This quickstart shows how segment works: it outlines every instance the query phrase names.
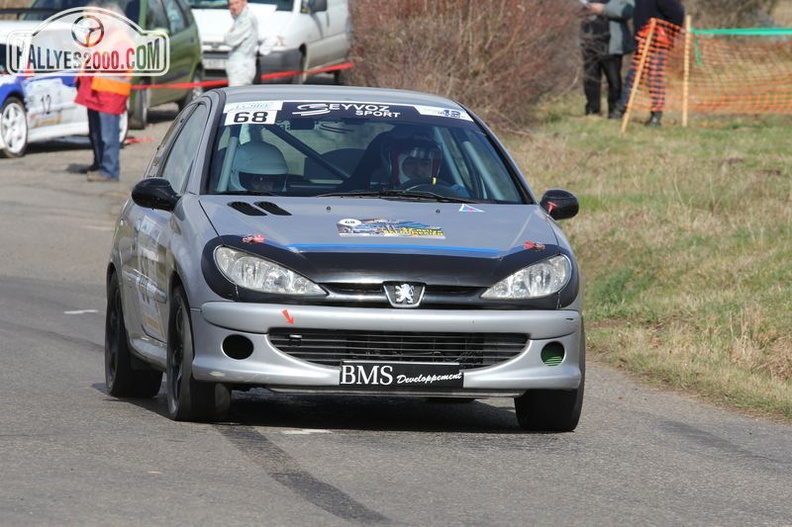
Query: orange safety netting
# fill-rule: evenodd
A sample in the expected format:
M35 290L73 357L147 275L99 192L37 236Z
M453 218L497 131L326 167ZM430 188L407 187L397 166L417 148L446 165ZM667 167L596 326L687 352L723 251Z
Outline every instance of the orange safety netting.
M687 30L658 19L652 19L637 37L638 46L625 81L626 90L631 87L628 112L639 110L682 112L684 116L699 113L748 114L792 114L792 30Z

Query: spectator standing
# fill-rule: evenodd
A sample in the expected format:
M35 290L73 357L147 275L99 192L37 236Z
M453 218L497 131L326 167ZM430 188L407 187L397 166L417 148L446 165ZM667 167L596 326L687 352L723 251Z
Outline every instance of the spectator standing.
M234 22L231 28L224 38L224 42L231 47L226 64L226 71L230 86L240 86L252 84L254 80L256 71L256 57L258 45L258 23L247 4L247 0L228 0L228 7Z
M121 134L120 123L121 115L127 111L127 102L132 89L131 72L127 71L112 75L97 76L82 74L78 76L78 88L75 102L86 107L88 111L89 132L94 158L94 164L86 170L88 182L118 182L120 177L120 162ZM117 34L106 37L114 39L118 45L131 46L124 35ZM110 4L107 8L120 12L116 5Z
M635 37L639 56L647 43L646 39L648 35L651 19L655 18L680 27L684 24L685 11L684 7L679 0L635 0L635 7L633 17L633 26L637 32ZM647 84L649 88L651 101L651 117L645 124L649 126L660 126L663 113L665 98L665 91L664 72L666 49L650 49L649 66L647 73ZM634 60L629 69L619 105L619 115L623 114L629 101L630 94L636 74L637 62ZM664 45L670 46L670 41Z
M584 73L583 86L586 99L585 115L601 115L601 89L603 74L607 83L608 118L619 118L618 105L622 90L622 66L623 56L634 51L634 43L628 24L634 13L635 0L595 0L584 4L585 17L581 24L580 40Z

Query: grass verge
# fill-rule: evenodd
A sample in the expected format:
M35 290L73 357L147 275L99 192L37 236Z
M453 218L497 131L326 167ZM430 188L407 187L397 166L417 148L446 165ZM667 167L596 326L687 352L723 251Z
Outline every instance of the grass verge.
M622 136L619 122L582 116L582 96L542 107L543 124L529 134L503 137L538 194L549 188L565 188L579 196L582 213L563 224L576 252L586 280L586 315L590 356L659 384L693 393L716 403L792 423L792 147L789 142L792 116L695 118L686 129L667 115L662 128L647 128L634 120Z

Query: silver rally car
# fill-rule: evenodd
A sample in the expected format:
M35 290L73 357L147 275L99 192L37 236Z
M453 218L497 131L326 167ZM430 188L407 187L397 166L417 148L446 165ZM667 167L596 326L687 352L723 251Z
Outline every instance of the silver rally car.
M569 243L555 221L577 215L578 199L563 190L549 190L539 200L497 138L468 108L445 98L416 92L357 87L260 85L211 91L196 99L177 116L118 218L107 274L106 386L115 397L155 397L165 372L168 415L175 420L207 421L221 417L230 406L232 391L257 387L283 393L474 399L492 397L514 397L517 421L524 430L571 431L578 425L584 389L585 342L582 313L582 278Z

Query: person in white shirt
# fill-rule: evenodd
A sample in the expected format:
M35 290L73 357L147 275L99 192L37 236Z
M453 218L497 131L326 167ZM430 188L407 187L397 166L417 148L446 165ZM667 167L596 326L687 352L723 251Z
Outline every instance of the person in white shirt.
M224 42L231 47L226 64L226 72L229 82L228 86L240 86L252 84L255 78L258 41L258 23L247 4L247 0L228 0L228 6L234 23L224 38Z

